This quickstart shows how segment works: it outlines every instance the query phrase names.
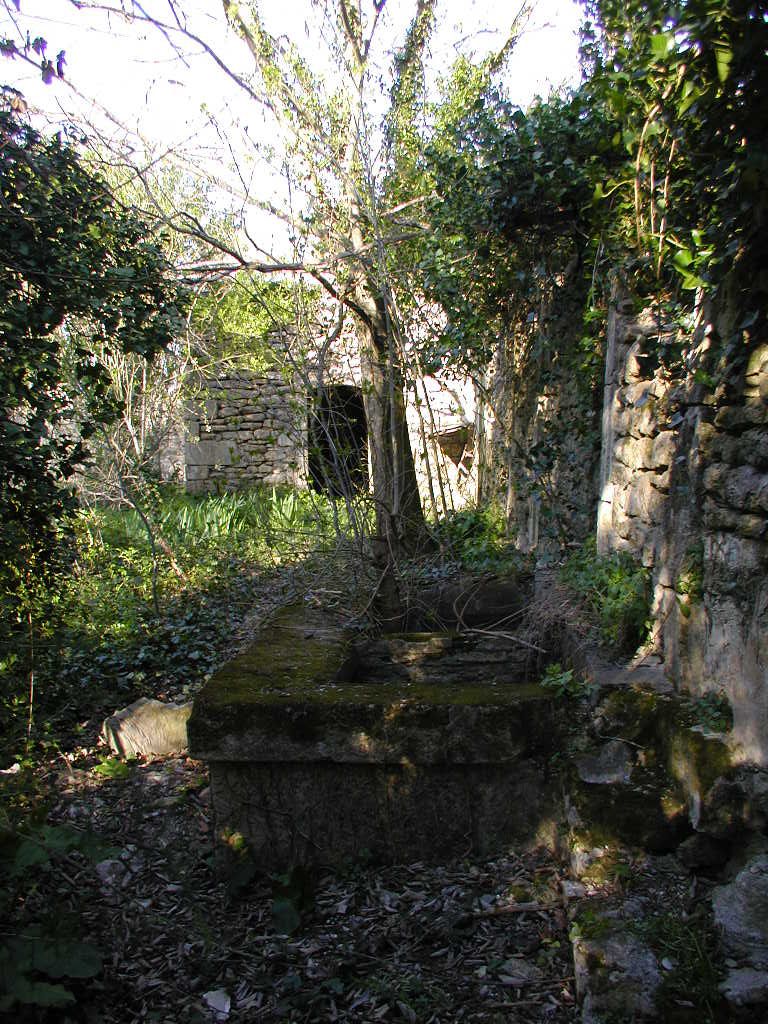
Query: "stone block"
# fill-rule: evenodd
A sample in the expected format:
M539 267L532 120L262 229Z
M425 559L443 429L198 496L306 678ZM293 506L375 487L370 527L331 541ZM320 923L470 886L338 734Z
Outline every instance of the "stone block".
M187 724L192 708L191 704L165 704L156 700L142 698L106 719L103 724L103 736L113 751L123 756L161 756L187 750Z
M768 519L765 515L743 514L729 508L725 508L708 498L705 502L704 511L704 524L710 530L732 532L745 538L759 540L768 538Z
M595 1024L608 1020L638 1021L658 1018L657 1000L662 981L661 971L652 950L630 929L628 921L612 920L606 916L602 935L592 938L578 937L574 943L574 963L577 995L582 1003L582 1020Z
M614 447L614 458L620 463L633 470L640 468L649 468L653 462L652 456L655 439L650 437L638 437L626 436L619 439Z
M368 851L381 861L442 860L472 849L485 854L510 842L533 841L545 822L551 823L557 798L542 767L560 737L551 695L538 686L525 683L498 685L480 678L462 684L413 672L405 678L393 665L391 682L377 670L372 682L358 651L351 651L343 632L301 606L279 614L267 636L216 674L196 698L189 729L192 754L210 763L216 833L239 832L245 837L260 867L277 870L295 863L339 863Z
M185 445L185 457L187 466L203 466L226 465L231 464L232 449L230 444L221 441L201 439L198 443Z
M664 505L664 499L659 490L654 485L654 479L656 475L650 472L636 474L634 483L628 487L626 505L627 514L639 518L650 525L661 521Z
M660 470L671 466L678 452L679 444L679 436L677 432L672 430L661 431L654 439L647 468Z
M765 403L761 401L756 401L736 406L727 406L720 409L715 418L715 425L718 429L738 434L752 428L764 428L768 414Z
M759 512L768 513L768 474L760 472L749 466L743 466L730 470L725 481L724 496L727 504L734 508L750 512Z
M724 946L727 952L734 956L746 958L750 966L757 968L768 968L768 855L763 854L753 858L731 883L715 890L712 900L715 921L721 933Z

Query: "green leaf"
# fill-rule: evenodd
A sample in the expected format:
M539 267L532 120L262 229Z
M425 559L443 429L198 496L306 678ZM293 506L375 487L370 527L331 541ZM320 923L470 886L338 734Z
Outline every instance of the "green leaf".
M278 897L273 900L272 907L272 922L275 929L278 933L289 935L294 933L299 927L301 923L301 916L294 901L285 897Z
M685 248L676 252L673 258L673 264L678 271L682 273L689 267L693 260L693 256L690 250Z
M98 974L102 967L102 955L92 944L64 939L47 940L38 938L31 940L33 944L33 968L53 978L69 977L74 978L91 978Z
M74 995L61 985L53 985L40 981L33 981L20 975L9 982L8 993L0 1001L0 1010L8 1010L16 1003L45 1007L53 1007L71 1004L75 1002Z
M724 84L728 77L731 63L733 58L733 53L726 41L718 41L714 47L717 72L720 83Z
M670 32L654 34L650 40L651 49L654 59L658 61L664 60L674 47L674 35Z

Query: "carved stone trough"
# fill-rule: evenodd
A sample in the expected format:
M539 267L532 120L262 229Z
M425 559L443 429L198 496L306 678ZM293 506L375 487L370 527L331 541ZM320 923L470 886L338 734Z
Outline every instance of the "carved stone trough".
M280 871L297 864L335 865L368 857L380 862L442 861L465 854L490 854L506 846L550 839L555 828L555 787L547 783L548 761L559 745L557 717L550 694L526 680L526 649L496 636L417 633L386 636L365 644L357 643L326 615L299 606L283 610L251 648L216 673L196 698L188 729L191 755L210 763L214 823L218 839L235 847L244 840L259 869Z

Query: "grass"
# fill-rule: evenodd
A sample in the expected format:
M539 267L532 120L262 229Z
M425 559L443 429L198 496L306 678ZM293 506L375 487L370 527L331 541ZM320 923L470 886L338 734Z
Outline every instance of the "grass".
M135 510L101 506L81 511L75 521L72 547L57 580L39 583L20 622L0 624L0 759L7 764L31 754L32 748L57 742L81 721L140 697L194 687L213 669L235 629L253 603L255 593L278 574L332 548L349 523L345 510L312 493L273 489L202 497L189 496L172 487L149 490L142 518Z

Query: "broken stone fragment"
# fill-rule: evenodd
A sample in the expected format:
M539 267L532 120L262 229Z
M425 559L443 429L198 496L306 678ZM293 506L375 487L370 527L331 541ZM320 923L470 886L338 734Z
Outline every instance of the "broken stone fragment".
M717 888L712 898L715 921L721 932L724 946L727 952L737 957L744 958L755 968L768 968L768 854L762 854L753 858L731 883Z
M585 754L575 759L580 779L584 782L592 784L627 784L630 780L633 763L632 751L627 744L619 740L612 740L604 745L596 754Z
M146 756L159 756L186 751L188 745L187 734L187 722L191 713L191 703L179 704L166 704L153 699L141 698L129 706L117 712L104 721L102 733L113 752L125 757Z
M753 968L742 968L731 970L725 980L718 988L728 1002L735 1006L745 1006L768 1003L768 972L757 970Z
M691 836L682 842L676 851L678 858L684 866L693 871L721 868L729 859L731 848L731 844L705 833L698 832Z
M650 948L637 936L630 931L626 922L614 921L610 933L589 938L579 936L574 944L574 964L577 995L582 1004L582 1024L597 1024L608 1018L615 1019L617 1014L627 1021L657 1018L656 996L663 979L656 958ZM605 925L610 927L606 918Z

